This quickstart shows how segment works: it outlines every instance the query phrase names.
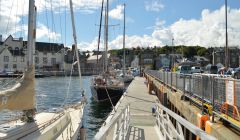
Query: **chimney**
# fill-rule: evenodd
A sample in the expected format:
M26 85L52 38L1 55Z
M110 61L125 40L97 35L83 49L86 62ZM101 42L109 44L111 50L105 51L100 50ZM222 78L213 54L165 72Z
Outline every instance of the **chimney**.
M75 51L75 45L73 43L72 47L72 51Z

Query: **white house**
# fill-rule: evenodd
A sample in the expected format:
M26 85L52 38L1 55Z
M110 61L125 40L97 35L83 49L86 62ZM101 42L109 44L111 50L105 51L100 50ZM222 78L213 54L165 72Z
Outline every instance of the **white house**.
M12 72L16 71L23 72L25 68L26 64L25 59L26 61L25 54L20 50L11 50L6 46L1 46L1 47L5 48L0 51L0 70L1 72L6 71L14 71Z
M56 71L63 70L64 68L64 45L62 44L54 43L36 42L35 60L36 69L40 70L41 71Z
M5 41L1 43L0 50L0 72L7 71L16 71L23 72L25 68L26 64L26 57L25 52L23 46L23 42L22 38L16 39L15 39L10 35Z
M11 35L3 42L0 41L0 72L3 71L19 71L23 72L25 68L27 63L26 60L26 55L27 41L23 41L22 37L17 39L13 38ZM64 68L64 44L52 43L36 42L35 60L36 70L41 70L39 71L46 70L50 70L50 71L54 70L58 71L59 70L63 70Z

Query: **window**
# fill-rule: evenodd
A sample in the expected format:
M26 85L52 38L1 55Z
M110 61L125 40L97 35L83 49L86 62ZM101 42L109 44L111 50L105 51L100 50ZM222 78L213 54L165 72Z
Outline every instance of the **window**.
M9 56L4 56L4 62L9 62Z
M232 58L232 63L236 63L236 58Z
M4 64L4 68L7 69L8 69L8 64Z
M56 64L56 58L51 58L51 64L54 65Z
M38 64L39 62L39 58L37 57L35 57L35 63Z
M16 49L14 50L19 51L19 48L17 47L14 48Z
M47 64L48 62L47 57L43 57L43 64Z
M17 69L17 64L13 64L13 69Z
M21 62L24 62L24 57L21 57Z
M17 62L17 57L13 57L13 62Z

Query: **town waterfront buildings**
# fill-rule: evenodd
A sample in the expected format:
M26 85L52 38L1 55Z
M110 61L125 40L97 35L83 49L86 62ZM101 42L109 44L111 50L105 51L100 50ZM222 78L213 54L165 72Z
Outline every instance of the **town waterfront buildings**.
M224 64L224 47L217 47L209 49L210 51L207 55L203 56L198 56L196 55L191 58L184 58L183 54L175 53L160 53L160 54L156 52L156 46L154 49L150 48L142 48L138 47L137 49L128 49L126 52L126 67L139 68L156 69L158 70L164 67L169 67L170 69L173 65L177 65L184 61L190 61L195 63L202 67L206 66L207 64L211 64L223 66ZM64 45L59 43L55 43L37 42L36 44L35 57L36 71L43 72L55 72L70 73L72 66L77 60L74 54L74 45L72 48L64 47ZM3 41L0 35L0 73L7 72L23 72L26 67L27 62L26 61L26 50L27 42L22 40L24 38L14 38L10 35L7 39ZM104 59L101 51L88 51L84 52L79 52L82 73L86 75L97 74L103 72L103 67L102 69ZM116 53L109 53L108 57L109 63L113 68L118 69L122 69L123 59L123 54L121 49ZM229 47L229 61L230 67L239 67L240 61L240 49L237 47ZM73 74L78 68L74 65Z

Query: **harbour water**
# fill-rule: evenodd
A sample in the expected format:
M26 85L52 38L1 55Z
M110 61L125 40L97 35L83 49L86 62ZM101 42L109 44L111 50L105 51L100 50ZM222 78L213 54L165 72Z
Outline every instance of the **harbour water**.
M81 98L80 90L80 82L78 77L47 77L43 78L37 78L36 81L35 85L36 93L36 107L39 112L43 111L44 110L50 110L53 108L60 108L64 105L67 104L71 104L79 102ZM95 134L109 114L112 109L110 104L102 103L98 103L93 100L90 88L90 84L91 78L90 76L83 76L83 86L86 91L87 105L86 103L85 110L83 120L87 133L87 139L92 139ZM0 79L0 81L1 85L2 85L8 81L12 80L10 79ZM14 113L11 115L14 116ZM69 92L67 92L68 90L69 88ZM2 116L3 112L1 112ZM18 113L15 114L18 115Z

